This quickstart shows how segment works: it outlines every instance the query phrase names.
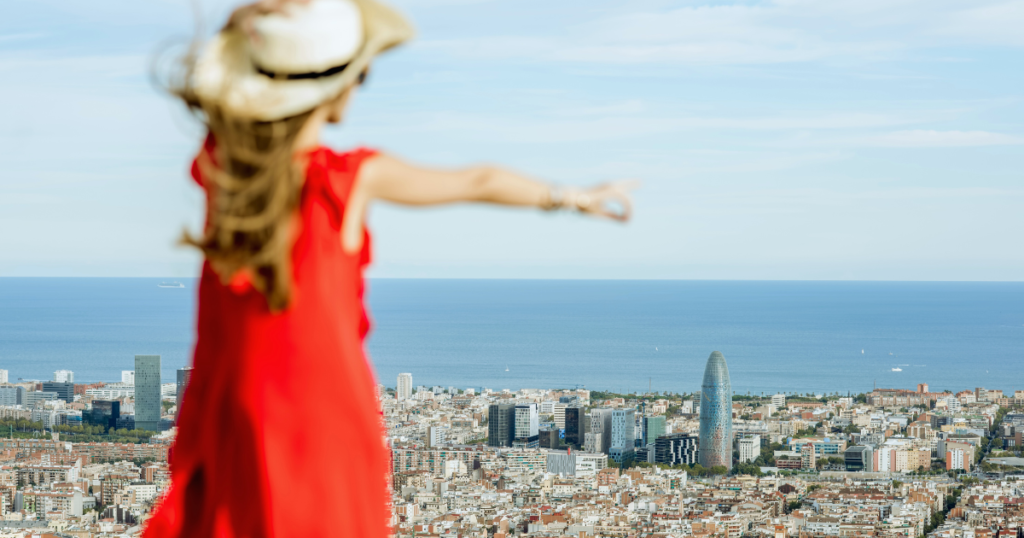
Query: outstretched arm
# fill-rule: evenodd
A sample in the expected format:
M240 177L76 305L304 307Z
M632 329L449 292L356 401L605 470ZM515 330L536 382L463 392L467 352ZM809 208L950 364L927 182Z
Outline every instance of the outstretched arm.
M455 170L441 170L416 167L386 154L379 154L362 163L348 206L343 233L343 240L346 250L353 251L361 242L361 225L366 206L373 200L382 200L405 205L437 205L462 202L480 202L511 206L535 207L545 209L572 209L587 215L607 218L624 222L631 217L630 183L612 183L584 189L571 187L557 188L508 170L489 166L481 166Z
M593 215L624 221L630 217L629 185L623 184L607 184L587 189L571 188L554 188L546 184L505 169L488 166L481 166L455 170L441 170L416 167L391 156L382 154L367 161L361 168L356 188L369 200L378 199L406 205L436 205L461 202L481 202L502 205L536 207L546 209L569 208ZM618 209L609 207L609 203L618 204Z

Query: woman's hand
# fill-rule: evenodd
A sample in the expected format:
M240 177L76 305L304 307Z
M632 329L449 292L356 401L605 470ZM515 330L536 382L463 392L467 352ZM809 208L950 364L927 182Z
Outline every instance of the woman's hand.
M553 200L560 207L575 209L581 213L588 215L607 218L621 222L626 222L631 218L632 210L632 201L630 191L638 186L638 181L620 181L600 185L586 189L567 188L562 191L562 199L557 201Z

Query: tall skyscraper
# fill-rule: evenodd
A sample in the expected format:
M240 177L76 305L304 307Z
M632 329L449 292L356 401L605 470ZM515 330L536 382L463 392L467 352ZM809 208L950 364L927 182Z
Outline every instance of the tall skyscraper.
M515 434L515 404L502 403L489 405L488 422L488 445L495 447L511 447Z
M53 382L60 383L74 383L74 375L73 371L67 370L59 370L54 372L53 377Z
M616 462L621 464L626 460L632 460L635 452L636 426L635 409L613 409L611 415L611 428L609 454Z
M412 392L413 382L411 373L400 373L397 378L396 395L396 399L401 400L410 399L412 396Z
M584 435L584 447L585 451L593 453L609 453L611 445L612 417L612 409L593 409L589 415L590 421L589 431Z
M514 418L515 422L513 445L514 447L529 448L537 448L539 445L539 412L537 404L532 403L516 405Z
M8 370L2 369L0 369L0 384L5 384L9 383L9 378L8 376L9 374Z
M160 369L161 357L157 355L136 355L134 376L135 386L135 428L140 430L159 431L161 411L161 382Z
M176 420L181 409L181 405L183 401L183 397L191 376L193 368L191 367L185 367L177 370L176 389L176 406L178 406L178 414L176 414Z
M583 408L579 407L567 407L565 410L565 443L568 445L578 449L584 445L586 433L589 425Z
M730 379L726 361L721 352L713 351L707 361L702 385L700 411L699 461L703 467L723 466L731 470L732 460L732 395Z

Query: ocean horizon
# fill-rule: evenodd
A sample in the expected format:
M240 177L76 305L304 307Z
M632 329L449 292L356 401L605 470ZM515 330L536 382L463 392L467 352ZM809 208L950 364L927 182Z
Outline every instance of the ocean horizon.
M1024 387L1024 282L753 281L621 280L370 279L367 300L374 326L366 347L382 383L393 388L398 372L412 372L414 385L503 389L576 387L619 392L665 391L683 393L699 390L705 361L714 349L725 355L736 394L869 392L873 387L908 388L927 382L933 390L958 390L980 387L1010 391ZM0 277L0 368L9 370L10 379L48 379L58 368L74 370L76 382L119 381L120 371L133 369L135 354L161 354L163 382L173 382L175 370L189 363L194 337L195 279L145 278L54 278ZM175 280L185 288L162 288L157 285Z

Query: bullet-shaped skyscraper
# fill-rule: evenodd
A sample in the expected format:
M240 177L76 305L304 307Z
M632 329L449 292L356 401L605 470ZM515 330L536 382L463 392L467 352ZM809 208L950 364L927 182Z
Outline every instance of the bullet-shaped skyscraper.
M727 364L721 352L714 350L707 361L702 386L700 408L699 462L703 467L723 466L731 470L732 458L732 393Z

